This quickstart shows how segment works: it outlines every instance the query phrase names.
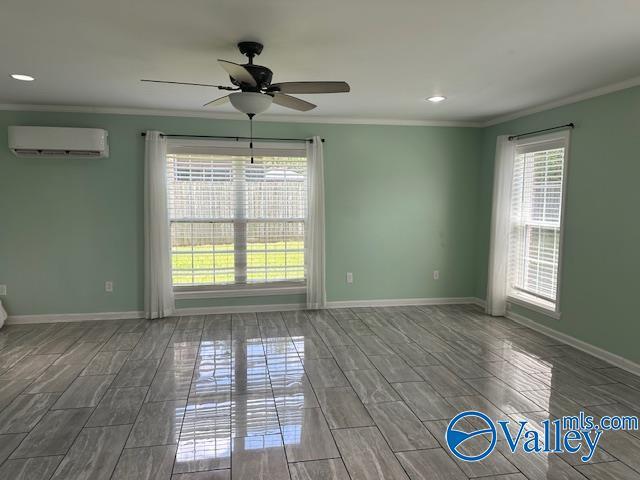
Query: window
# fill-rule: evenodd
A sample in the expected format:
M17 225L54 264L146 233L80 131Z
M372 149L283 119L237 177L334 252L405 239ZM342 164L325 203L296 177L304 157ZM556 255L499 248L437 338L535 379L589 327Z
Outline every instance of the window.
M509 255L509 297L526 301L557 312L558 276L561 246L564 184L568 143L568 132L548 136L521 140L516 144L511 193Z
M307 205L307 172L305 144L268 146L258 144L254 150L254 164L247 148L226 142L178 141L171 140L168 147L167 162L168 207L171 233L172 265L172 278L174 287L193 288L215 288L234 285L240 287L294 282L302 286L305 279L304 240Z

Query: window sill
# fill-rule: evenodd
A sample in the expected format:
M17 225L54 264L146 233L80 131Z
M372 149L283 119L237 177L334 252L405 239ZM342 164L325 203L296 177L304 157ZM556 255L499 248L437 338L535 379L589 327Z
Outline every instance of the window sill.
M237 286L218 288L213 287L209 288L195 287L191 289L185 289L182 287L179 289L174 289L174 295L176 300L214 298L250 297L255 296L290 295L303 294L307 292L305 283L297 283L295 284L266 286L264 285L251 285L241 287Z
M516 296L510 295L507 299L507 303L512 303L518 305L545 315L557 320L561 318L561 313L550 306L546 304L541 301L539 302L534 299L530 297L524 296Z

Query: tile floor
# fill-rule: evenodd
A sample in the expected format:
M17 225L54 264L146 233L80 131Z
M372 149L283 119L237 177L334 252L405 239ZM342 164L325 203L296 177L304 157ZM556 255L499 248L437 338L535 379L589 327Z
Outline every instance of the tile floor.
M587 410L595 414L637 414L640 409L640 378L503 318L489 318L474 306L431 306L196 316L151 321L137 320L9 326L0 331L0 479L67 479L280 480L464 479L481 477L485 480L592 479L640 479L640 433L605 433L596 457L586 465L573 455L513 455L501 445L483 462L465 463L452 458L443 442L447 422L461 410L478 409L494 417L539 420Z

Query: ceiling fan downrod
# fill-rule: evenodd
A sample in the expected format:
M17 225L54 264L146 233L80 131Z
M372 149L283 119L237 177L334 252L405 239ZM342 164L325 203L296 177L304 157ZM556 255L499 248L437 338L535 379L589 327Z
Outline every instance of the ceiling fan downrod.
M238 42L237 46L241 53L242 54L248 57L248 61L249 65L253 65L253 60L255 56L260 55L263 49L263 45L258 42L248 41Z

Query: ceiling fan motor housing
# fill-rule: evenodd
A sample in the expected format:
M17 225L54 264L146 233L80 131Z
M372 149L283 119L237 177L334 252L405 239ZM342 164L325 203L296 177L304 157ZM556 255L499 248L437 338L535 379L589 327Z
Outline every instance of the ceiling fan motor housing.
M259 65L253 64L253 59L263 51L263 44L251 41L245 41L237 43L237 46L242 54L247 56L249 60L247 64L243 64L242 66L251 73L257 84L256 86L246 84L230 77L232 83L241 88L242 91L255 92L259 92L271 84L273 73L269 68Z
M273 73L269 68L260 65L250 64L244 64L243 66L249 71L256 82L256 86L254 86L240 82L230 76L231 83L241 88L242 91L252 91L257 92L267 87L271 84Z

